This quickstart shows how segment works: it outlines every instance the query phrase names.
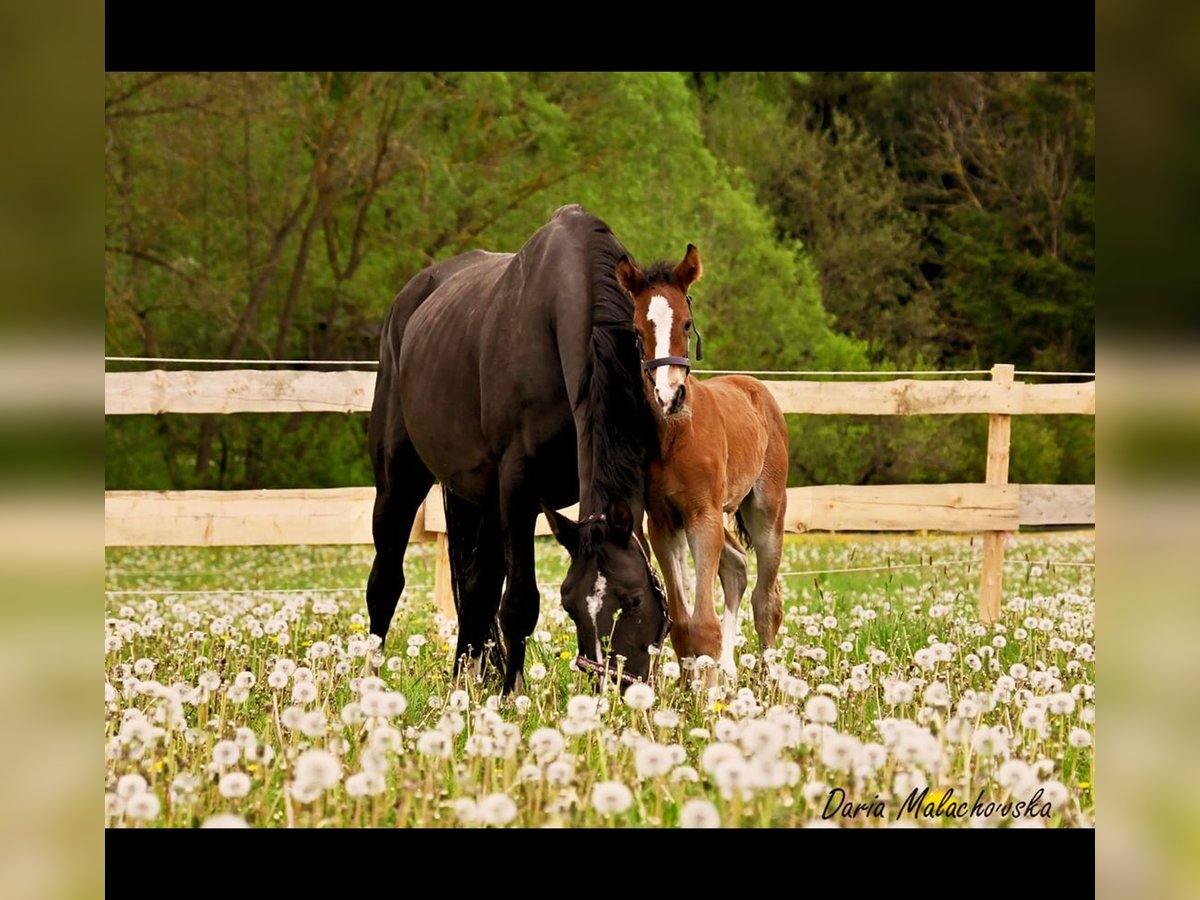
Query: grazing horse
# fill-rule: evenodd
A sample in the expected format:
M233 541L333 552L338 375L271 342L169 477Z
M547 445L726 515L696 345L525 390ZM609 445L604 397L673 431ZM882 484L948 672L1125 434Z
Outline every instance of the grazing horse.
M663 643L668 625L665 597L649 562L642 532L645 470L656 446L652 419L642 397L631 302L616 285L615 265L626 253L606 224L576 206L563 207L515 253L470 252L426 268L411 279L394 300L381 337L380 363L369 425L369 442L377 488L372 527L376 553L366 592L371 632L385 640L404 583L403 560L415 514L435 479L443 484L453 591L459 624L455 671L468 659L482 668L484 648L506 649L505 692L519 688L527 640L539 617L539 595L534 568L534 527L540 504L561 508L579 499L583 520L575 524L554 513L550 520L573 556L562 599L577 628L581 660L597 668L608 664L603 645L626 658L625 672L642 679L649 673L649 645Z
M676 267L659 263L643 271L626 258L617 264L617 280L634 301L634 320L640 336L645 397L655 417L660 453L648 469L647 504L650 542L663 570L670 610L672 643L680 657L709 655L732 677L738 608L747 584L746 553L724 525L724 514L733 513L742 539L756 551L759 572L752 596L753 618L762 648L773 647L783 617L777 574L782 554L788 460L788 432L782 412L768 389L753 377L729 376L702 381L690 375L689 336L693 328L689 287L703 275L698 250L689 243L684 259ZM686 553L689 545L696 569L694 610L689 614L685 601L687 574ZM719 576L726 600L722 625L718 624L713 601L714 580Z

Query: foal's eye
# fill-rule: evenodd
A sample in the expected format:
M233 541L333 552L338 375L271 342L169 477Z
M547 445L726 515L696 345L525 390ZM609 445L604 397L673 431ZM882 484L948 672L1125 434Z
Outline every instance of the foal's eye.
M685 332L689 332L692 328L692 320L688 319L684 324L684 328Z

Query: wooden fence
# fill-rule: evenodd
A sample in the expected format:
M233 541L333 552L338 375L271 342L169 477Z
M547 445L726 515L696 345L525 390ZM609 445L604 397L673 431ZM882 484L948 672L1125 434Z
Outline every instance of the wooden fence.
M1023 526L1095 523L1095 485L1008 485L1009 444L1012 415L1047 414L1095 415L1095 382L1041 384L1015 381L1012 365L996 365L990 381L896 379L879 382L765 381L786 414L922 415L980 414L989 416L986 483L966 484L801 487L789 489L786 525L789 531L830 530L983 532L985 541L978 615L989 624L999 617L1004 535ZM105 494L105 546L150 545L323 544L369 543L374 488L244 491L110 491ZM183 413L220 414L258 412L369 412L376 374L362 371L157 371L105 374L105 415ZM442 604L450 596L445 558L445 520L436 486L416 519L412 540L436 539L441 546L436 591ZM539 516L538 532L549 533Z

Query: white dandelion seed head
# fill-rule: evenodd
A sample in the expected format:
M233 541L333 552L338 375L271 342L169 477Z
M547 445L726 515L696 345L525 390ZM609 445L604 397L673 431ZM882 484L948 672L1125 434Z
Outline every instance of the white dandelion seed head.
M713 733L716 740L720 742L732 742L736 741L740 730L737 723L727 718L719 718L713 726Z
M598 698L588 695L577 695L570 698L567 705L567 714L570 719L578 721L589 720L596 716L599 703Z
M809 721L822 724L831 724L837 720L837 707L833 700L823 695L814 695L806 702L804 714Z
M230 772L221 776L218 787L219 793L227 799L237 799L247 796L251 787L251 778L243 772Z
M318 738L324 736L327 730L327 719L324 712L320 709L305 713L300 718L298 725L298 729L306 736L312 738Z
M620 781L611 780L599 782L592 789L592 805L601 815L608 816L620 814L628 810L633 802L633 795L629 788Z
M1079 749L1090 746L1092 742L1091 734L1087 730L1080 728L1072 728L1068 737L1068 741L1072 747Z
M924 692L924 701L926 705L936 708L947 708L950 703L949 691L945 684L941 682L933 682L927 686Z
M650 741L645 741L635 750L635 767L639 777L644 779L665 776L670 772L675 762L675 755L669 747Z
M202 823L201 828L248 828L250 827L242 816L231 813L222 813L210 817Z
M563 786L569 784L574 780L575 772L573 761L567 758L560 758L546 766L545 775L547 783L554 786Z
M709 800L702 798L693 798L685 803L679 810L679 828L720 828L720 815L715 805Z
M672 729L677 728L681 720L679 713L673 709L660 709L655 711L652 717L653 724L658 728L667 729Z
M711 744L702 751L700 760L701 768L710 774L715 774L716 770L726 762L733 759L742 760L743 756L739 748L733 744L717 742Z
M199 686L209 691L213 691L220 687L221 683L221 678L219 674L211 670L205 672L199 676L198 681Z
M292 689L291 699L294 704L306 705L316 699L317 695L317 686L311 681L305 681L297 680Z
M446 759L450 757L453 749L452 738L442 730L430 730L421 734L417 741L417 751L423 756Z
M688 765L678 765L671 771L670 780L674 783L699 783L700 776L696 769Z
M148 786L145 778L139 774L133 773L121 776L118 780L116 787L116 794L123 799L127 800L137 794L143 793L147 791Z
M222 768L228 767L236 764L241 757L242 753L241 749L234 741L228 740L220 740L214 746L212 752L212 760L215 765Z
M470 699L467 691L459 689L452 692L449 696L447 703L448 707L452 710L460 712L468 710Z
M536 730L529 736L528 743L531 750L539 759L545 761L555 758L565 746L565 741L561 733L555 728L544 727Z
M624 703L632 709L638 711L645 711L650 709L655 701L655 694L651 686L641 683L630 684L626 690L623 699Z
M543 772L539 766L532 764L524 764L517 770L517 780L522 783L536 783L541 781Z
M341 778L341 764L337 757L327 751L318 749L310 749L301 754L297 759L295 765L295 777L297 782L317 785L323 789L329 789L338 784Z
M681 668L679 663L672 660L664 663L661 669L662 677L668 680L675 680L679 678L681 673Z
M460 797L454 801L453 807L455 814L458 820L464 824L477 824L481 822L481 817L479 811L478 805L474 799L466 797Z
M516 803L505 793L500 792L490 794L481 799L478 804L478 812L480 820L486 825L497 826L507 825L516 817L518 809Z
M149 821L155 819L159 814L161 807L161 803L156 795L144 790L129 797L125 801L125 814L128 818L140 821Z

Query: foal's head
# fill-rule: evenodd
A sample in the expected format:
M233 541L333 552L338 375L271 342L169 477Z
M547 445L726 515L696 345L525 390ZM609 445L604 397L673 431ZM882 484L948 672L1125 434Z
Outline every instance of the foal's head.
M618 282L634 301L634 323L638 333L647 397L658 414L667 418L686 410L686 380L690 368L689 347L693 325L688 292L692 284L700 279L703 272L698 250L689 243L683 260L675 267L660 262L643 271L627 258L621 258L616 269Z
M562 587L562 603L577 628L579 647L578 665L597 672L607 669L615 675L618 655L624 657L625 683L633 679L646 680L651 665L650 646L662 647L670 625L664 591L650 565L649 558L634 530L633 513L623 500L611 501L605 514L576 523L549 508L543 508L555 537L570 553L570 566Z

